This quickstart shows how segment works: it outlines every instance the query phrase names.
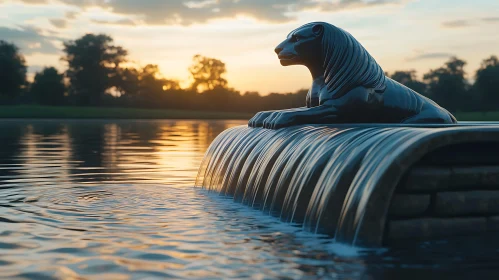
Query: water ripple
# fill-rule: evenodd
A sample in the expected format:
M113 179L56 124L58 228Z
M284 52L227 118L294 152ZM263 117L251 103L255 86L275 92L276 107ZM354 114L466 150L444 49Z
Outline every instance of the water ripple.
M305 278L350 279L383 279L387 274L409 280L414 270L428 273L437 267L449 268L456 264L467 264L475 270L494 268L494 257L480 263L478 256L471 260L465 257L469 252L466 246L450 260L445 254L449 244L424 244L414 248L381 254L339 245L327 237L303 232L300 227L283 223L276 219L222 197L192 187L204 153L215 137L224 130L243 123L239 121L46 121L27 120L23 121L5 121L0 124L0 244L0 279L120 279L209 278L301 279ZM498 253L489 246L482 251L490 256ZM437 265L427 260L431 251L431 260L438 260Z

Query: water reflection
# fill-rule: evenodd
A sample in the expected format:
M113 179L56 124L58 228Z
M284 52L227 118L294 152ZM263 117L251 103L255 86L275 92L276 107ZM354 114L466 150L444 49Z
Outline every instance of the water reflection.
M190 184L198 169L200 158L213 139L222 131L232 126L242 124L238 121L195 122L191 121L119 121L115 122L95 121L74 121L63 123L44 121L6 121L2 126L2 133L0 137L0 148L3 180L2 185L29 180L36 184L45 184L38 179L42 177L68 184L77 183L89 184L108 183L142 183L165 184L178 183L183 185ZM161 170L174 176L166 176ZM20 179L17 175L23 175Z
M416 247L421 252L414 254L414 248L382 255L369 252L360 257L355 249L342 247L327 238L303 232L300 227L281 223L278 219L264 215L260 212L192 187L205 151L216 136L227 128L246 123L239 121L1 121L0 127L0 278L49 279L96 279L232 278L239 277L264 278L385 279L410 279L431 278L432 269L445 266L439 277L463 263L470 250L465 249L451 259L442 260L442 255L435 255L436 246ZM495 256L497 252L491 241L485 244L488 269L499 263ZM448 253L447 248L439 251Z

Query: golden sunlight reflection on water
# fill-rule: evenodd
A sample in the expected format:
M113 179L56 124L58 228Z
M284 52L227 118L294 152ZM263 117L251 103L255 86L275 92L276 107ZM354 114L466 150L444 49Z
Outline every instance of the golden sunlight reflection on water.
M183 121L118 121L114 122L96 121L75 121L67 123L36 121L24 124L19 142L20 148L15 160L20 167L18 171L23 175L23 181L32 179L35 183L40 176L49 176L54 180L62 182L77 182L86 184L109 183L129 183L170 184L192 186L201 160L205 151L216 136L224 130L232 126L245 124L245 121Z

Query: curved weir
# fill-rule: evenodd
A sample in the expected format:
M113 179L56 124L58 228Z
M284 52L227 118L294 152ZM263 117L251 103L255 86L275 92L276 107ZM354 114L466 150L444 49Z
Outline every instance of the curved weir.
M240 126L226 130L215 139L207 151L199 171L196 186L231 197L236 201L279 217L286 222L302 224L305 230L329 234L339 242L365 247L377 247L408 239L428 239L456 235L480 233L499 229L499 123L463 123L458 125L335 125L308 125L276 130Z

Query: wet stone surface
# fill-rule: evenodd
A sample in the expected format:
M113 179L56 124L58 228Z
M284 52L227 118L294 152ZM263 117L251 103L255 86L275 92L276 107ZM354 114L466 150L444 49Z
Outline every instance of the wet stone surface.
M499 191L464 191L462 192L441 192L436 194L435 205L435 211L436 215L447 216L460 216L476 214L480 214L484 215L491 214L495 214L499 213Z
M499 166L475 166L471 167L452 167L452 174L450 182L450 185L456 187L466 186L471 187L495 187L499 189Z
M488 230L492 232L499 231L499 216L492 216L487 218L487 224Z
M389 231L387 236L388 240L393 239L423 239L427 238L430 239L447 236L483 233L487 232L487 218L483 217L478 218L449 218L445 219L439 218L428 218L392 221L389 222Z
M405 182L400 186L402 191L417 191L427 191L442 190L447 189L451 175L451 171L450 168L440 167L417 167L410 170L410 171Z
M430 205L430 201L431 197L430 194L395 194L392 200L389 212L389 216L397 218L404 217L408 217L417 216L422 214L427 211Z

